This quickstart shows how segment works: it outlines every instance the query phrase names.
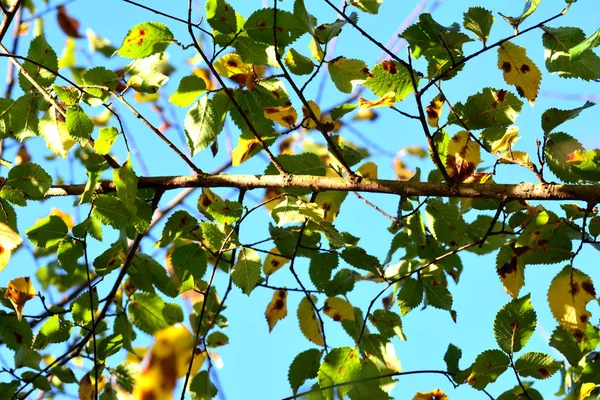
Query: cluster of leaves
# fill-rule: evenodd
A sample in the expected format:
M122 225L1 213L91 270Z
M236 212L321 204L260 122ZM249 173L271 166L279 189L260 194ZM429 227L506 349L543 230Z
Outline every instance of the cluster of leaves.
M288 376L293 395L316 378L310 393L321 398L388 398L402 372L392 339L406 340L401 318L418 307L443 309L456 321L449 281L458 283L463 267L459 252L496 253L496 269L501 283L513 300L498 312L493 329L499 349L483 351L467 369L459 369L460 349L451 344L446 354L447 378L482 391L510 367L519 379L516 386L498 398L544 398L525 378L546 379L562 369L565 395L581 399L591 394L600 381L596 350L600 334L585 306L597 297L590 277L574 266L574 240L599 248L600 219L595 208L563 203L564 217L542 206L516 200L402 197L398 214L389 230L394 235L384 261L361 248L360 238L336 229L335 222L348 193L340 191L270 188L261 204L248 208L242 189L238 201L221 198L216 192L204 187L197 203L197 216L180 209L169 216L156 247L166 250L165 266L137 249L144 236L155 224L152 219L164 188L142 189L129 154L122 164L115 162L113 145L121 138L129 149L121 119L108 102L118 100L197 172L202 172L125 98L132 90L137 103L155 102L173 70L164 52L174 46L185 49L166 24L146 21L131 28L118 49L89 30L87 36L92 50L106 57L115 55L132 60L117 72L101 66L88 69L75 65L75 47L79 23L61 7L57 21L69 38L60 60L38 25L26 57L15 57L22 96L0 100L0 138L24 143L41 136L53 156L75 156L89 177L76 205L90 211L77 225L70 216L56 209L24 232L39 257L52 259L35 273L42 288L74 293L72 299L37 316L23 315L24 306L37 295L30 277L14 279L2 291L2 312L0 336L4 345L14 351L15 363L10 382L0 383L0 392L20 397L32 387L41 391L66 392L68 384L79 383L79 398L127 396L138 398L170 398L179 378L193 398L208 399L218 394L209 374L220 347L228 344L225 299L234 286L249 295L286 265L296 278L302 298L296 312L302 334L316 347L301 352L291 363ZM370 112L377 107L393 107L413 95L434 165L427 182L494 184L496 166L510 163L534 172L543 184L545 165L561 182L600 183L600 149L585 149L574 137L555 129L594 105L590 102L572 110L547 109L542 115L539 159L517 149L518 127L514 125L525 99L534 106L543 76L524 48L507 39L488 45L495 18L491 11L476 6L465 11L463 25L444 27L426 13L400 35L411 47L410 63L397 57L369 66L364 60L326 56L328 45L346 28L358 25L358 12L377 14L384 0L356 0L346 3L357 10L330 23L319 23L302 0L295 0L291 11L264 7L245 18L224 0L208 0L205 9L214 51L209 58L192 33L200 26L188 22L194 48L206 65L181 79L168 102L186 109L184 133L191 157L209 148L217 155L219 138L229 120L241 131L230 157L234 168L262 152L272 161L261 174L286 178L295 175L378 182L377 165L367 160L370 151L341 138L351 112ZM0 269L6 267L13 251L21 245L14 209L47 196L54 180L41 165L30 162L25 149L4 178L0 192ZM542 31L547 71L565 78L600 80L600 60L593 50L600 42L600 32L587 37L579 28L545 26L568 9L537 25ZM536 314L527 295L520 297L527 265L567 263L548 289L548 305L559 324L549 342L565 357L568 365L540 352L526 352L516 358L536 329ZM440 82L457 78L469 59L495 48L499 72L516 93L504 88L483 88L462 102L452 102L442 93ZM303 91L325 64L335 88L346 95L370 89L376 100L354 96L334 109L324 110ZM264 249L241 242L239 231L248 215L264 207L270 212L269 239L274 246ZM276 288L264 314L270 331L287 315L287 288ZM366 311L352 304L347 296L363 280L385 286ZM351 346L328 347L323 314L342 327L350 338ZM119 230L119 238L95 259L88 262L88 239L102 241L104 229ZM516 31L536 9L540 1L528 1L520 16L502 16ZM68 361L82 354L94 363L79 379ZM419 182L423 177L396 159L397 179ZM298 259L306 259L312 289L295 274ZM212 283L218 270L228 274L230 285L220 292ZM150 351L134 347L140 333L155 337ZM116 281L111 291L101 297L95 285L99 280ZM447 398L440 389L414 395L416 399ZM51 357L50 346L67 342L68 349L61 357ZM467 56L463 45L478 39L484 48ZM127 351L127 360L113 367L108 357ZM308 39L309 55L292 46L301 38ZM114 192L98 190L102 178L109 178ZM429 89L437 91L426 108L421 101ZM101 117L91 118L87 108L105 108ZM484 157L496 163L492 172L482 168ZM191 304L187 328L182 300ZM426 150L411 148L408 153L426 158ZM390 289L379 308L373 309L376 300ZM426 72L415 69L422 56ZM321 139L301 141L309 133ZM279 155L268 150L279 142ZM227 89L225 78L237 86Z

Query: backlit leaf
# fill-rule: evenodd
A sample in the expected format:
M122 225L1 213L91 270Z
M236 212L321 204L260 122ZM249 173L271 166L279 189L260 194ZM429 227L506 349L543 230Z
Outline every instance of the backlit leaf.
M357 348L352 349L348 347L340 347L332 350L325 357L318 371L318 381L320 386L324 387L353 381L359 378L361 373L361 363ZM337 392L341 399L352 389L352 385L337 386ZM326 399L333 400L333 390L328 390L323 393Z
M66 158L70 149L75 145L76 139L69 134L64 119L57 117L57 110L52 106L44 115L39 122L39 132L46 142L47 147L54 153L62 158Z
M249 295L256 285L260 280L260 273L262 265L260 257L254 249L243 248L239 253L237 260L231 271L231 276L233 283L241 289L245 294Z
M539 4L540 4L541 0L527 0L524 7L523 11L520 15L516 17L512 17L506 16L501 13L500 14L504 19L516 29L518 29L518 26L530 15L535 11Z
M68 228L63 219L55 215L52 215L40 220L33 226L26 231L29 240L37 247L46 248L56 244L66 236L68 232Z
M324 342L318 318L315 314L315 311L311 303L307 297L303 297L298 307L297 312L300 328L304 336L309 340L319 346L323 346ZM316 297L312 296L314 301L316 301Z
M265 314L269 327L269 332L272 331L277 322L281 320L287 316L287 290L275 290L271 302L267 306Z
M290 259L285 257L281 257L281 252L276 248L272 248L265 258L263 265L263 270L264 274L268 277L274 273L290 261Z
M294 359L290 366L288 374L288 380L292 389L294 394L296 394L305 381L309 379L316 378L320 367L320 362L323 352L317 349L309 349L297 355Z
M548 292L548 301L553 315L562 327L576 337L582 337L584 333L591 314L586 308L587 303L596 298L596 294L594 286L589 276L568 264L555 276L550 285Z
M457 116L453 113L449 115L448 122L452 124L460 124L458 117L470 129L481 129L495 127L506 127L514 123L521 110L523 102L511 93L504 90L494 90L486 87L481 93L470 96L465 104L458 103L453 106Z
M193 155L206 148L215 141L223 126L226 114L225 103L215 96L210 100L208 96L204 96L197 101L193 107L189 109L184 122L185 133L189 148Z
M3 296L11 302L16 312L18 320L21 321L24 306L26 302L30 300L35 296L36 292L31 281L30 277L24 277L11 280L8 283L8 288Z
M27 58L37 63L37 64L27 61L23 62L23 67L34 80L43 87L49 87L57 77L49 70L58 71L58 59L56 53L48 43L41 33L31 41L27 55ZM19 84L25 93L33 90L33 86L29 80L23 75L19 73ZM45 66L46 68L41 68L38 64Z
M467 383L476 389L483 390L488 384L496 381L500 375L506 371L510 362L509 358L501 350L488 350L478 355L474 363L471 367L471 372L467 379Z
M179 107L188 107L201 95L206 92L207 88L205 81L201 78L194 75L182 77L176 92L169 97L170 102Z
M570 54L571 48L577 45L585 40L585 34L580 28L574 27L562 27L556 28L544 27L544 32L542 39L545 50L544 54L546 66L549 72L558 72L558 75L563 78L580 78L587 81L595 79L600 79L600 57L590 49L582 52L576 60L572 60Z
M472 139L467 131L461 131L452 137L448 146L446 162L446 168L449 175L459 181L463 181L474 173L476 168L482 160L480 157L480 145Z
M66 114L66 129L70 136L83 139L88 139L90 138L94 128L93 122L89 116L78 106L68 107Z
M264 109L264 114L265 118L275 121L281 125L286 128L290 128L294 126L298 117L296 110L291 106L285 107L268 107Z
M562 367L562 363L555 360L550 356L546 354L538 352L528 352L521 355L515 362L515 370L523 377L533 377L537 379L547 379Z
M146 22L137 25L130 29L126 35L121 46L116 52L124 58L144 58L157 53L161 53L165 51L169 44L174 43L174 38L172 33L166 25L156 22Z
M41 199L48 190L52 184L52 178L40 165L33 163L26 163L14 167L9 170L7 179L5 183L6 185L17 189L27 196L33 199Z
M475 34L475 36L485 44L488 38L495 19L491 11L481 7L471 7L464 14L463 26Z
M547 135L555 128L561 124L571 119L575 118L584 110L595 105L595 103L589 101L585 101L587 102L581 107L569 110L562 110L554 108L551 108L547 110L542 114L541 121L542 128Z
M532 306L529 294L521 298L512 300L511 302L502 307L496 315L494 323L494 334L499 347L504 351L511 354L520 351L526 344L531 337L535 330L536 324L536 314Z
M502 70L505 82L515 86L519 95L528 99L530 104L533 106L539 91L539 87L541 80L541 72L531 59L527 57L525 48L515 45L510 42L505 42L498 47L498 68Z
M575 46L570 49L570 57L572 62L576 62L581 59L586 52L599 45L600 45L600 28L596 32Z
M311 73L314 69L314 65L310 58L304 56L296 51L295 49L291 48L286 55L284 59L285 64L290 71L291 72L296 75L307 75Z
M328 69L331 79L339 90L344 93L351 93L357 85L362 84L369 75L368 69L366 65L363 61L355 59L349 59L342 56L331 60L328 64Z
M354 310L352 306L349 302L342 298L338 297L329 297L325 302L323 311L326 315L330 317L335 321L350 320L354 320Z
M244 29L250 37L256 41L272 45L274 44L274 36L273 32L274 24L274 17L275 11L271 8L263 8L252 13L244 25ZM302 35L308 31L306 25L296 18L295 14L277 9L277 44L282 47L291 44Z
M349 4L356 7L362 11L372 14L377 14L379 10L379 8L383 2L383 0L353 0L349 2Z
M363 85L372 90L375 95L382 97L391 91L396 92L396 101L401 101L407 97L413 90L412 82L410 74L407 68L396 62L391 60L387 60L377 64L373 67ZM418 86L418 77L417 79L417 84Z

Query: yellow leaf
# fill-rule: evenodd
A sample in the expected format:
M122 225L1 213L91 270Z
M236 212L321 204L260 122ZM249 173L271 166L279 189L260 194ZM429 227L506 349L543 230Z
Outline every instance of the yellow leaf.
M245 63L239 54L235 53L231 53L222 57L213 64L216 71L222 76L229 77L240 74L245 74L253 73L252 69L252 65Z
M417 392L413 398L413 400L447 400L449 399L447 395L441 390L437 389L429 392Z
M377 179L377 176L378 168L376 164L372 162L367 162L357 169L357 174L363 177L364 178L375 180Z
M273 248L266 257L263 266L263 270L266 276L270 276L271 275L278 270L284 265L290 261L287 257L282 257L280 252L278 248Z
M308 298L304 297L299 304L297 312L300 328L305 337L312 342L320 346L324 346L324 340L321 331L318 318L312 305ZM312 296L314 302L316 298Z
M266 119L272 120L276 122L285 127L290 128L294 126L298 117L296 110L291 106L286 107L268 107L264 108L264 115Z
M155 333L155 341L153 345L146 365L137 379L133 393L135 399L148 399L152 398L164 400L170 400L179 378L183 377L187 373L193 346L193 336L184 326L178 325L163 329ZM191 375L196 374L202 365L206 356L206 352L195 348L195 355Z
M371 101L365 99L361 97L358 100L358 105L363 109L367 109L379 107L384 106L393 106L396 102L396 93L392 91L387 93L379 99Z
M40 134L44 139L48 148L55 154L64 158L66 158L69 151L75 144L77 140L68 134L65 121L62 116L57 116L56 108L52 105L40 120L38 126Z
M596 298L596 294L593 283L588 275L568 264L564 269L555 276L550 285L548 292L548 301L552 312L555 318L563 328L572 334L575 338L582 338L586 329L591 313L585 308L588 302Z
M312 129L316 128L316 123L314 119L312 119L308 110L305 106L302 107L303 113L303 125L308 129ZM314 101L310 100L308 102L310 108L314 114L317 120L320 120L321 116L321 111L319 106Z
M427 120L428 124L432 127L439 127L439 120L445 99L440 92L435 98L431 100L430 105L426 107L426 112Z
M265 314L269 327L269 332L271 332L278 321L286 317L287 315L287 290L276 290L274 293L271 301L268 305Z
M350 320L355 320L354 309L352 305L344 299L336 297L330 297L325 301L325 305L323 310L326 315L330 317L335 321Z
M365 108L359 108L358 110L352 119L352 120L357 121L365 120L370 121L376 120L379 116L376 112L371 109Z
M85 375L80 381L79 384L78 394L80 400L93 400L97 398L97 393L95 393L96 385L91 379L95 379L95 370L93 369ZM98 394L102 391L106 380L105 376L101 372L101 368L98 371L98 384L97 382Z
M597 387L597 385L593 383L583 383L582 385L579 393L578 400L582 400L590 396L592 391Z
M511 151L504 154L503 155L503 159L499 159L501 163L505 163L507 162L502 160L512 160L521 164L529 164L531 163L530 156L528 153L521 151Z
M497 272L503 285L505 290L513 299L518 297L519 291L524 285L524 270L523 266L518 265L518 260L515 255L511 260L500 267L497 268Z
M515 85L517 91L520 96L528 99L532 107L538 94L541 80L541 72L531 59L527 57L525 48L513 44L509 42L504 42L498 49L498 68L503 71L504 79L509 85Z
M468 132L466 131L461 131L452 137L448 146L448 153L446 161L446 167L449 175L461 182L474 173L477 166L481 161L480 156L480 147L478 143L472 140Z
M21 321L24 304L35 296L35 290L31 281L30 277L21 277L9 281L7 290L4 297L10 300L14 307L19 321Z
M12 252L16 247L22 243L22 238L7 225L1 222L0 223L0 271L2 271L7 265L10 259Z
M492 152L497 153L505 152L511 150L513 146L520 137L518 134L519 128L515 126L510 126L507 130L501 139L497 140L492 143L492 149L491 147Z
M210 189L208 188L202 188L202 193L198 200L197 207L200 212L212 220L212 217L207 212L208 207L215 201L221 200L220 196L219 196Z

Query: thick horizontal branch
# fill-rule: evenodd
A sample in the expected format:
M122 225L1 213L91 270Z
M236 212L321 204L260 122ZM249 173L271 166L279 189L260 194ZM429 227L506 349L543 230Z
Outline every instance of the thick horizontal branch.
M245 175L223 174L213 175L203 174L191 176L173 176L143 177L139 178L138 187L165 190L169 190L192 187L231 187L249 190L265 188L279 188L283 189L304 188L314 191L349 191L379 193L412 196L460 197L467 198L490 198L502 200L577 200L600 204L600 185L574 185L522 183L518 184L453 184L363 179L356 183L344 178L298 175L289 176L277 175ZM46 197L77 195L84 193L85 183L76 185L55 185L47 192ZM114 182L102 181L97 188L98 194L115 191Z

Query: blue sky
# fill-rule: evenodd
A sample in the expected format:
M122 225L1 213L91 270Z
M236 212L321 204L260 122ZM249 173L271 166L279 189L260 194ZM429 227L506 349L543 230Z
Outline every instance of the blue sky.
M257 287L249 298L235 288L228 299L225 313L230 325L225 331L231 344L218 350L225 367L217 371L221 390L220 399L260 398L277 399L291 394L286 371L296 354L314 346L300 334L295 310L303 294L288 294L288 316L269 334L264 312L273 292ZM500 307L510 301L495 273L495 256L466 255L462 257L464 269L459 286L450 285L459 321L453 324L448 313L430 307L424 311L415 310L402 319L408 342L393 341L404 371L445 368L442 358L450 342L463 349L462 368L467 367L481 351L497 347L492 332L493 320ZM522 138L518 143L519 150L535 152L535 138L541 138L540 116L548 107L573 108L583 105L585 97L598 96L597 84L559 78L545 73L541 32L537 30L515 39L514 43L526 47L528 54L543 72L541 92L533 109L526 103L517 121ZM83 29L90 28L118 46L130 27L142 21L167 22L179 41L187 44L187 29L182 26L118 0L107 0L101 4L76 0L68 6L69 12L81 21ZM337 228L361 237L360 245L383 261L392 237L387 231L390 222L350 194L336 222ZM378 109L380 116L375 122L353 122L353 130L391 152L413 145L426 146L419 124L400 116L392 110ZM533 304L538 316L538 329L524 351L545 351L559 358L545 343L556 324L547 306L546 293L551 280L563 264L531 266L526 269L526 284L520 295L531 292ZM469 63L456 79L444 83L443 89L452 102L462 101L485 87L508 89L496 64L497 51L493 49ZM130 114L125 120L126 128L148 168L148 175L189 174L187 166L164 148L163 144ZM525 1L502 2L445 0L441 2L430 1L427 5L437 4L433 17L443 25L462 21L462 13L470 6L478 5L493 9L496 19L489 43L510 35L513 29L496 14L518 15ZM422 1L385 0L378 16L360 15L360 26L385 44L392 39L405 17ZM439 387L453 399L485 399L485 395L465 385L455 391L443 376L415 375L401 378L393 393L397 399L411 398L415 391L428 391ZM341 55L361 59L373 67L381 52L348 25L337 42L331 58ZM579 0L569 12L550 26L580 26L588 35L594 32L600 19L600 5L594 0ZM597 109L592 107L575 120L566 123L562 130L576 137L588 148L600 146L600 129L596 121ZM67 182L83 183L86 175L81 171L72 171L68 160L47 164L39 154L45 154L45 144L36 138L29 148L35 161L48 166L48 171L59 175ZM74 199L53 199L18 211L21 235L38 218L45 217L53 206L69 211ZM27 249L21 249L2 273L6 282L15 277L34 274L35 268L48 260L35 261ZM189 74L191 67L183 62L194 55L194 49L184 51L173 46L169 50L170 61L177 69L164 89L166 96L174 92L181 77ZM257 211L241 228L242 243L266 238L269 215ZM203 170L210 170L226 161L227 137L221 134L219 155L215 158L206 150L193 159ZM360 282L348 299L364 311L380 287L368 282ZM538 9L522 26L527 27L559 12L564 6L563 0L544 0ZM352 341L336 322L326 318L327 339L331 346L352 346ZM595 282L600 282L600 271L591 267L596 264L594 250L584 248L574 265L590 275ZM504 166L495 182L510 183L536 180L533 175L516 167ZM321 0L305 0L310 12L316 15L320 23L335 21L336 15ZM145 5L185 18L187 2L144 1ZM64 34L57 30L52 13L44 29L52 46L60 53L64 43ZM346 98L326 79L321 106L327 108ZM77 63L88 68L106 63L101 56L85 57L87 42L79 40ZM391 157L375 153L371 160L379 164L379 178L394 179ZM508 371L487 390L495 396L517 384L512 372ZM262 173L266 164L263 158L257 157L231 172L238 173ZM392 196L366 195L369 200L393 214L398 200ZM555 377L533 385L548 399L558 388L559 380ZM259 0L231 2L232 6L246 17L263 3ZM295 287L291 275L282 269L269 281L271 285ZM161 235L159 226L142 245L142 251L154 254L153 241ZM173 128L166 133L176 145L185 148L180 133ZM161 122L145 104L139 110L157 126ZM403 111L414 112L414 98L410 96L398 106ZM309 282L306 260L297 263L303 281ZM359 145L362 141L352 131L342 130L341 135ZM122 67L127 62L115 55L108 63L110 68ZM429 170L429 163L407 158L408 165ZM308 41L303 38L292 47L306 54ZM476 41L464 46L467 54L478 50L482 44ZM262 191L255 191L248 196L251 205L262 198ZM0 350L1 358L12 366L11 352ZM124 161L126 154L121 142L116 148L117 157ZM220 274L216 286L224 291L227 276ZM589 304L593 322L597 321L598 305ZM309 91L309 96L316 96L320 75ZM238 133L233 123L229 125L234 146ZM25 55L29 36L22 39L20 53ZM176 109L175 113L182 124L186 109ZM291 10L293 1L285 0L278 7ZM134 157L134 169L142 176L140 160ZM195 2L196 15L202 14L203 2ZM98 255L106 246L97 245L90 250ZM105 244L115 238L106 228ZM16 150L13 146L4 156L10 160ZM197 198L195 194L186 202L193 208ZM162 200L164 204L177 193L171 192ZM125 116L128 112L118 104L116 109ZM140 333L141 343L149 343L149 339ZM26 311L34 311L35 304L27 304ZM222 190L222 196L232 195L232 190ZM406 48L398 54L406 60ZM416 61L417 68L426 69L420 61ZM373 95L366 91L363 96L374 99ZM86 215L88 209L82 209L78 215ZM427 103L435 92L424 98Z

